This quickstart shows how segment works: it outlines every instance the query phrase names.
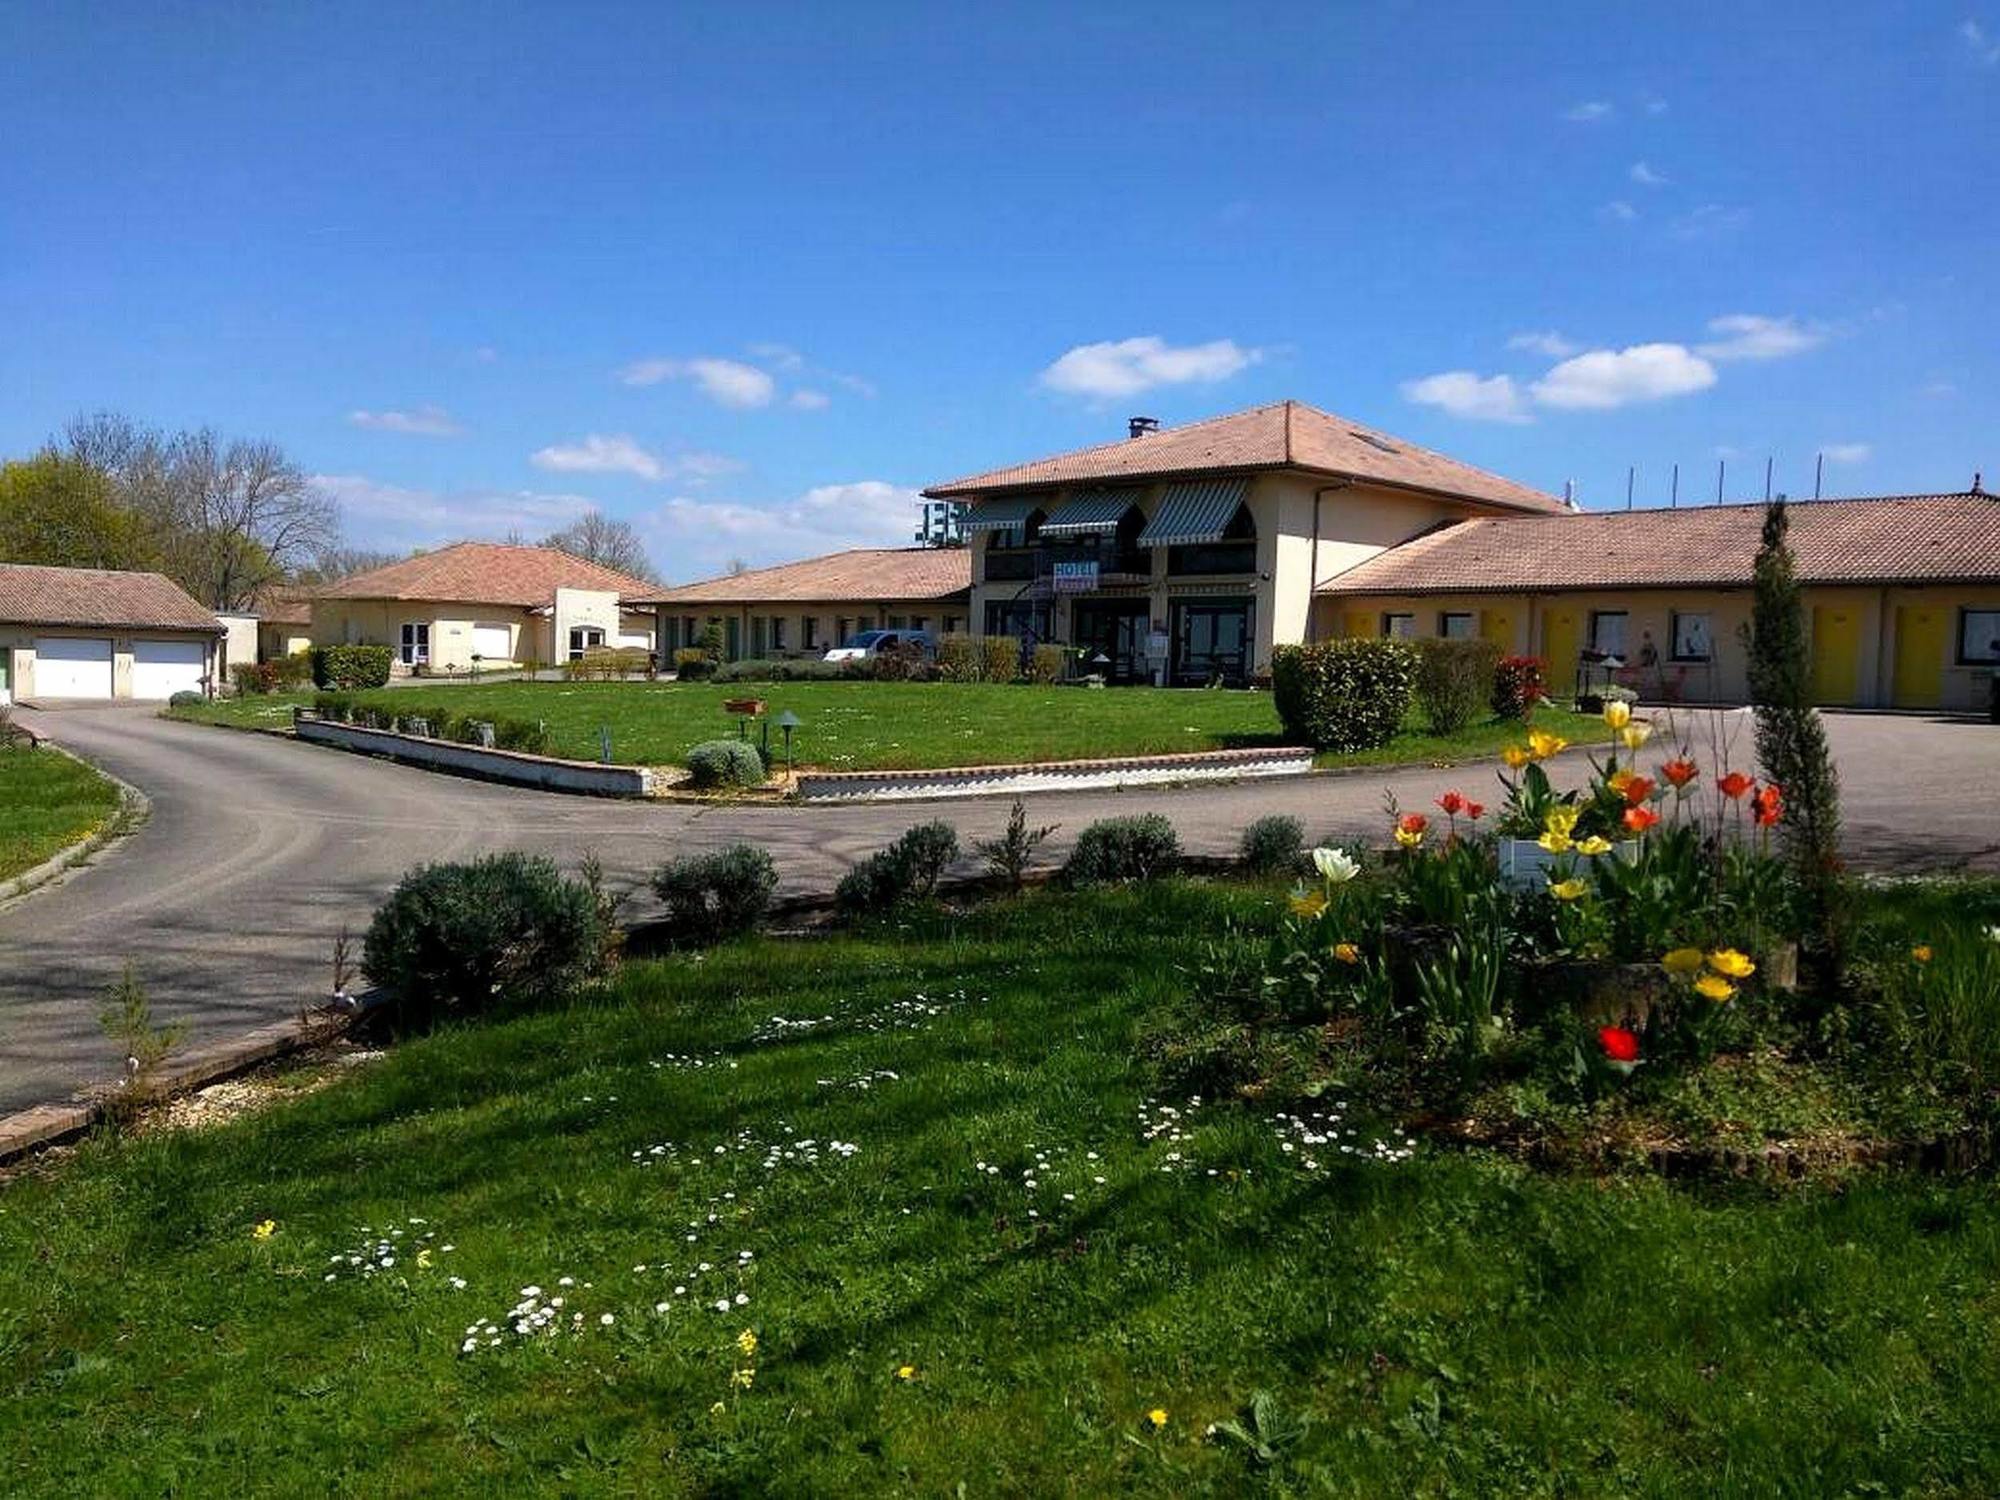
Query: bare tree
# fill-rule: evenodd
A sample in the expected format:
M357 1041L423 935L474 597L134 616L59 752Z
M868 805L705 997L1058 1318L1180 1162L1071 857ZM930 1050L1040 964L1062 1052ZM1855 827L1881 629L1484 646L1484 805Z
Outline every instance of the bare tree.
M294 570L294 581L307 584L327 583L392 564L414 554L366 548L337 543L319 548L309 564Z
M548 536L544 545L648 581L657 581L658 576L635 529L626 520L609 518L599 511L591 509L570 525Z

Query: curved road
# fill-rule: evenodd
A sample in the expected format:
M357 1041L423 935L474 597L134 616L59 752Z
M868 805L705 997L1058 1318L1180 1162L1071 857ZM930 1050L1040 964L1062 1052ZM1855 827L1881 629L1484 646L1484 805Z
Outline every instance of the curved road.
M269 736L176 723L138 706L19 712L21 721L143 790L153 802L147 825L90 864L0 910L0 1113L45 1101L115 1073L118 1060L96 1025L101 993L128 961L148 986L158 1015L186 1020L195 1043L293 1015L328 992L334 938L344 925L358 938L377 903L412 864L506 848L550 854L568 867L595 851L616 887L633 887L646 909L645 875L667 856L748 838L772 851L785 891L826 890L851 863L923 818L948 817L967 839L996 835L1007 821L1007 799L816 808L695 806L601 801L484 785ZM2000 727L1963 722L1844 714L1828 719L1844 777L1851 857L1872 867L2000 867L2000 804L1991 795L2000 766ZM1119 793L1050 793L1029 798L1030 819L1063 825L1043 853L1055 859L1080 827L1099 817L1154 808L1172 817L1191 853L1229 853L1246 823L1269 811L1298 814L1315 838L1379 837L1385 789L1417 808L1451 785L1497 794L1488 765ZM1735 760L1750 762L1747 730Z

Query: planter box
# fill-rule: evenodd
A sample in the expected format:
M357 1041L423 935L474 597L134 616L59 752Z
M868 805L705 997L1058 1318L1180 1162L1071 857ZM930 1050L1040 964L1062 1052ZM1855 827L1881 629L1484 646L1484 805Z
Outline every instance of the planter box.
M759 698L724 699L723 706L725 712L735 717L761 717L765 712L766 700Z
M1497 854L1500 879L1509 889L1522 890L1539 889L1548 883L1550 868L1557 860L1571 860L1578 869L1591 862L1585 857L1552 854L1540 846L1536 839L1502 838L1498 840ZM1638 856L1639 840L1615 840L1612 852L1596 858L1617 858L1632 863Z
M319 719L302 712L295 719L295 734L302 740L384 757L424 768L550 791L613 797L645 797L652 791L652 773L648 768L581 762L398 733Z
M798 795L802 801L852 801L911 800L1139 786L1310 774L1314 752L1304 747L1276 747L1084 761L902 771L832 773L803 771L798 775Z

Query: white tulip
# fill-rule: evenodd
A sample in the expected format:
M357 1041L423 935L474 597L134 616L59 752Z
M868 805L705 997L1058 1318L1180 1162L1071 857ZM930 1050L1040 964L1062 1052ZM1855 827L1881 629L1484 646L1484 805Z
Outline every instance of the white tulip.
M1330 884L1342 884L1354 878L1359 872L1359 864L1342 849L1328 847L1316 847L1311 852L1311 857L1318 874Z

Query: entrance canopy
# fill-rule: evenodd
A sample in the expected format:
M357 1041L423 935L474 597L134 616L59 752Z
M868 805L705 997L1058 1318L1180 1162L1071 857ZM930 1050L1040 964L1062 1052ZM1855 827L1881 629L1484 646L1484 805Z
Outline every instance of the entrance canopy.
M1166 488L1158 511L1137 540L1142 547L1190 546L1220 542L1248 493L1248 478L1233 477L1174 484Z
M1016 529L1022 527L1029 517L1042 508L1043 497L1031 495L1008 497L982 502L971 507L963 519L962 530L967 533Z

